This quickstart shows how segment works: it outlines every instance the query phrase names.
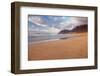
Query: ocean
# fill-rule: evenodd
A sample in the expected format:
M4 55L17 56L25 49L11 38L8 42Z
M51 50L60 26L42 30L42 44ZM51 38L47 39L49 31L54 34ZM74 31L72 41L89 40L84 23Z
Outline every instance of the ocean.
M65 39L75 36L76 35L70 34L40 34L36 35L32 35L28 36L28 43L33 43L46 41L50 41L54 40Z

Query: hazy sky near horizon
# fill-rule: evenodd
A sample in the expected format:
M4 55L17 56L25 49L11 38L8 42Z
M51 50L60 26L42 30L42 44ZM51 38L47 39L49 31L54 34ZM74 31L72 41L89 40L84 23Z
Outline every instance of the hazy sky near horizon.
M43 15L29 15L28 18L28 30L31 31L45 32L50 33L57 33L62 30L65 29L70 30L76 27L77 26L83 25L84 24L88 24L88 18L86 17L81 17L67 16L57 16Z

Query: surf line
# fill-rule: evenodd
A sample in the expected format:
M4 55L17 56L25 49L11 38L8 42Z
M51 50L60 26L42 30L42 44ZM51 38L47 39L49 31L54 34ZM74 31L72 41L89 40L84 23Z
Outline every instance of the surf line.
M59 39L48 39L50 40L45 40L34 42L27 43L30 45L31 44L35 44L47 42L52 41L61 40Z
M76 35L74 36L64 37L55 39L51 39L39 41L34 42L30 42L28 43L29 45L34 44L43 43L51 41L55 41L58 40L71 38L76 37Z

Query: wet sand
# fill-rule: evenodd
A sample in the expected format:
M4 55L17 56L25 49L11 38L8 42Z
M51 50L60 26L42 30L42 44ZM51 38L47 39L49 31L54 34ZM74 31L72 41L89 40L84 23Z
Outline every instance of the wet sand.
M28 47L28 60L44 60L59 59L70 59L83 58L87 58L88 54L88 50L86 49L88 49L87 42L87 33L78 33L78 36L66 39L57 40L55 41L43 42L36 44L29 44Z

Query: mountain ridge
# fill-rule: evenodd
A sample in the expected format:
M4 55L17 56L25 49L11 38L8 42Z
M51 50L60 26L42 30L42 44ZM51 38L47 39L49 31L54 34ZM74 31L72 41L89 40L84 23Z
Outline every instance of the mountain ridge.
M78 26L71 30L67 30L67 29L62 30L57 34L63 34L77 32L75 33L83 32L87 32L88 31L88 27L87 24L82 25Z

